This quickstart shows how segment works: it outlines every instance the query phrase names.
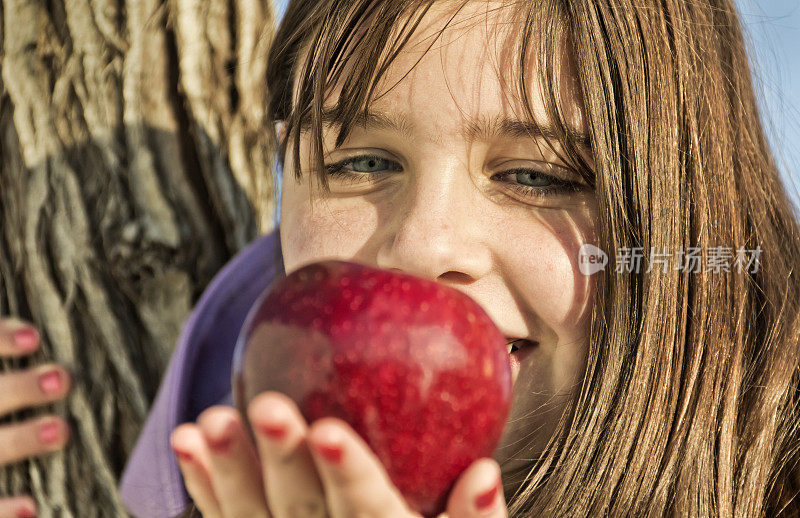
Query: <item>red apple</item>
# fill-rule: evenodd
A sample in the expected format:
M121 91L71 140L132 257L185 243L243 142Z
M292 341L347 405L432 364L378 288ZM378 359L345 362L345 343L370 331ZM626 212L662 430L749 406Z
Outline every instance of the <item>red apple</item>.
M466 294L442 284L400 272L379 269L360 264L331 260L308 265L274 282L258 300L246 320L237 344L234 365L234 393L237 406L242 412L253 397L264 390L282 391L294 400L308 423L327 415L341 418L366 440L412 508L426 516L435 516L444 510L449 491L460 474L476 459L493 455L510 409L512 382L505 337L482 308Z

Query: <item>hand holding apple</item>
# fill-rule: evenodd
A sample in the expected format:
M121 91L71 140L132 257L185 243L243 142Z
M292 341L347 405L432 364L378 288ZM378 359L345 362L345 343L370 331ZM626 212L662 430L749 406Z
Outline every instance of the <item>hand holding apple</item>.
M458 476L479 458L491 456L502 433L511 400L511 378L505 338L481 307L462 292L435 282L405 274L342 261L327 261L308 265L275 282L256 303L243 328L234 363L234 386L237 406L242 412L256 395L265 391L280 391L296 403L304 420L312 423L325 416L345 420L375 454L411 508L427 516L434 516L445 509L447 498Z

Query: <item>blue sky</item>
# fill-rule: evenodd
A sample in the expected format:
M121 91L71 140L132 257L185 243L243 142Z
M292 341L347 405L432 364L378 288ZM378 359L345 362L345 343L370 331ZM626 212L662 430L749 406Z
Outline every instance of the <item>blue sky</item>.
M800 206L800 0L734 0L740 13L746 36L757 96L760 104L762 117L768 137L782 173L787 189L797 205ZM279 17L284 11L287 0L275 0Z
M756 91L761 107L764 125L774 153L784 176L785 183L796 204L800 204L800 127L800 0L736 0L748 41L748 50L753 71Z

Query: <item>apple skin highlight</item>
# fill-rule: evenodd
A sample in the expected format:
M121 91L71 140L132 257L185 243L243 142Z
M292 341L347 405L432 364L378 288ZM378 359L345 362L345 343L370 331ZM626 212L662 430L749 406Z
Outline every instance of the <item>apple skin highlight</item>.
M233 383L235 403L243 414L251 399L265 390L282 392L295 401L308 423L329 415L346 421L370 446L411 508L427 517L443 513L450 490L460 474L476 459L492 456L504 428L512 399L512 381L505 337L477 302L453 287L397 271L390 271L350 262L331 260L309 264L274 282L254 304L241 331L234 356Z

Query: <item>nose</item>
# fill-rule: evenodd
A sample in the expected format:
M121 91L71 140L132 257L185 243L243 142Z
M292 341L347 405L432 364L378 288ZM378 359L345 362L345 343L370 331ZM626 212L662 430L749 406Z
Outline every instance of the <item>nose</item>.
M460 285L467 285L484 276L491 270L491 253L487 239L490 234L476 207L473 184L464 170L440 171L419 176L413 186L406 186L409 190L397 208L389 216L377 255L377 264L379 268L400 270L425 278Z

